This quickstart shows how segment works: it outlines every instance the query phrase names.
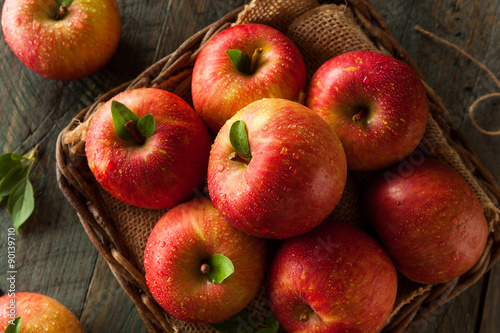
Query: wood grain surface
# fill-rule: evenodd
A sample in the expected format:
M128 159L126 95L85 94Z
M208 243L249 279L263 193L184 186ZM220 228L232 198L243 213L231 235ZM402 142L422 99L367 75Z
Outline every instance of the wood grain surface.
M80 110L89 105L101 94L135 77L151 64L173 51L192 34L246 2L242 0L170 0L162 1L118 0L122 21L122 34L118 50L109 63L100 71L90 76L76 81L62 82L45 79L27 69L14 55L1 35L0 45L0 152L26 153L36 145L40 145L39 157L32 172L31 179L35 189L36 208L34 214L21 229L17 242L16 267L17 271L16 290L44 293L66 305L81 321L86 332L146 332L135 306L118 284L108 266L95 249L82 228L75 212L58 189L55 174L55 142L58 134ZM473 101L484 94L500 91L486 72L459 52L416 31L414 27L418 25L463 49L500 77L500 2L492 0L371 0L374 6L387 21L396 38L410 53L425 75L430 86L434 88L444 101L457 125L463 132L483 163L500 182L500 136L485 135L474 127L468 115L468 109ZM449 332L464 333L500 333L500 265L496 265L475 284L450 302L440 307L426 319L417 323L408 331L414 333ZM2 294L8 289L8 282L4 277L7 271L6 234L11 222L4 203L0 207L0 287ZM476 121L486 130L500 130L499 98L480 104L475 115Z

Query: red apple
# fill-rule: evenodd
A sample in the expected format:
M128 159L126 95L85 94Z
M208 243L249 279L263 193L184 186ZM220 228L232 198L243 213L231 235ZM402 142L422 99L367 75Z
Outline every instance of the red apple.
M395 58L374 52L364 51L354 51L337 56L323 64L315 73L308 87L306 97L306 106L319 113L336 132L344 146L349 170L373 170L389 166L409 155L418 145L424 134L428 116L428 101L425 88L415 72L407 65Z
M79 321L73 313L62 304L50 297L37 293L21 292L4 295L0 299L0 332L4 332L9 324L14 322L14 318L21 317L21 321L20 332L25 333L52 332L63 333L83 333L84 331Z
M62 1L64 6L59 5L60 0L5 0L2 15L2 27L6 42L11 48L17 57L30 69L46 78L61 80L71 80L78 79L96 72L107 63L116 50L120 37L121 21L117 4L115 0L74 0L67 5Z
M405 166L397 165L389 169L377 179L364 195L364 206L367 216L373 225L383 244L394 259L400 271L410 279L421 283L436 284L446 282L464 274L475 264L483 252L488 234L488 226L480 204L472 189L457 171L440 161L430 158Z
M154 88L141 88L122 92L100 107L93 117L87 135L85 149L89 167L102 187L118 199L130 205L147 208L166 208L171 207L192 196L205 181L211 141L208 131L199 117L191 107L179 97L169 92ZM152 136L136 140L126 141L117 134L112 117L112 105L117 102L122 103L140 118L150 114L154 116L156 126Z
M350 225L332 220L327 220L317 228L301 236L285 240L277 252L271 264L266 282L266 290L274 311L274 315L283 328L288 332L360 332L367 333L380 331L391 313L395 302L397 290L397 277L396 270L389 256L378 242L366 233Z
M245 24L232 27L222 31L211 39L203 48L197 58L192 75L192 96L194 107L208 127L216 134L220 127L240 109L250 103L259 99L276 97L293 100L298 99L300 92L305 88L306 80L306 74L305 65L301 55L293 43L282 33L268 26L257 24ZM244 64L236 67L226 52L230 50L237 50L244 53Z
M179 205L169 211L158 221L150 235L146 246L144 263L146 281L152 295L162 308L176 318L195 323L215 323L225 320L239 312L249 304L261 287L265 273L266 249L264 240L246 235L228 224L207 198L199 198ZM214 258L222 255L230 261L234 271L228 277L226 272L219 280L214 282L212 274L217 275L223 273L226 267L219 262L214 261Z
M268 238L285 238L295 236L310 230L323 221L332 211L340 199L345 185L347 172L345 157L341 143L333 131L323 119L305 106L289 100L272 98L256 101L241 110L225 124L218 134L210 152L208 172L208 189L214 205L232 225L250 235ZM236 150L231 141L230 134L234 125L239 123L244 125L249 151L247 156Z

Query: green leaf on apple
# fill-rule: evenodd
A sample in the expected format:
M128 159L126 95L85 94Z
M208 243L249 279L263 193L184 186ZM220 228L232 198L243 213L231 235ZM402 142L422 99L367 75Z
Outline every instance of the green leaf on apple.
M137 123L137 126L139 133L145 137L149 137L153 135L155 131L155 124L156 126L155 119L153 115L154 114L147 114L139 119Z
M20 333L20 329L22 320L22 317L18 317L14 319L13 323L10 323L7 327L4 333Z
M228 277L234 273L234 266L231 260L227 257L221 254L215 254L206 262L210 268L207 277L210 282L220 284Z
M153 114L148 114L140 118L131 110L127 106L120 102L113 100L111 104L111 109L113 124L118 137L126 141L137 140L140 144L144 143L144 139L153 135L155 131L156 122Z
M74 0L57 0L57 4L58 2L59 6L64 7L66 7L70 5L73 1Z
M236 68L239 72L246 74L250 74L251 64L251 58L245 53L239 50L235 49L230 49L232 50L227 50L226 53L230 59L232 63Z
M248 136L245 122L240 120L236 120L232 125L230 129L230 140L231 144L235 150L239 153L243 155L242 157L247 158L251 158L251 153L249 145Z
M126 125L128 121L133 121L134 124L137 124L139 120L139 117L125 105L123 103L113 100L111 106L112 119L117 136L126 141L130 141L135 139L134 135L128 130Z

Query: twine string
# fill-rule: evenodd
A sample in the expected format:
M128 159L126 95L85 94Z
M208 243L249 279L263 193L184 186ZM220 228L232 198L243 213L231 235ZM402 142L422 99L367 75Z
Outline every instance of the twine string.
M452 43L440 37L439 37L417 25L414 29L421 33L454 49L472 61L487 73L497 86L500 90L500 80L496 77L494 73L483 64L464 50ZM500 97L500 92L494 92L482 96L476 99L469 107L468 112L470 120L477 130L484 134L491 135L500 135L500 130L495 131L491 131L483 129L474 119L474 113L479 103L487 99L494 97Z

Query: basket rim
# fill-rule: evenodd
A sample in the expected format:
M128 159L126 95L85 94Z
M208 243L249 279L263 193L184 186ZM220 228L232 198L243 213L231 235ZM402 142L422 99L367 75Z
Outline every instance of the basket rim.
M135 304L148 332L175 332L168 317L154 300L145 283L145 278L129 260L129 252L123 243L111 220L106 217L106 210L97 198L95 191L85 180L77 168L72 165L72 157L68 146L63 139L65 134L92 115L103 102L108 100L120 92L140 87L153 87L180 69L192 64L201 48L209 39L223 29L231 25L246 6L241 6L193 35L173 52L148 67L133 80L124 83L102 95L92 104L80 111L64 129L60 132L56 142L56 173L58 185L66 199L75 209L85 231L96 248L108 263L116 279ZM474 169L474 176L488 191L487 195L495 201L496 209L499 209L500 195L500 186L489 171L484 167L459 129L455 126L443 102L433 89L426 83L425 77L409 54L394 38L386 22L368 0L346 0L347 5L351 6L360 25L364 30L369 32L378 45L394 56L401 59L413 68L424 84L430 102L435 105L436 116L440 117L445 121L439 123L440 128L446 125L447 141ZM489 270L496 262L500 261L500 227L489 233L487 245L479 262L466 274L446 284L436 285L401 308L388 325L384 328L384 332L401 332L415 320L425 318L440 305L449 301L465 290ZM434 301L439 297L439 302Z

